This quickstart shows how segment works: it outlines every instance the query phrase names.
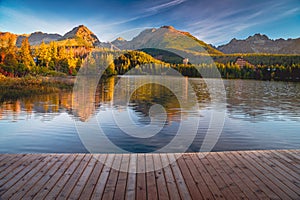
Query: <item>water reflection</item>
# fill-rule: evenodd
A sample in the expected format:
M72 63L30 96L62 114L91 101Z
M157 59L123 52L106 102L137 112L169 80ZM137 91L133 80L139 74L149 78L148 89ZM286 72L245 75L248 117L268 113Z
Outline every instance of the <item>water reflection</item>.
M177 89L181 91L181 97L187 101L186 106L184 110L173 92L176 88L171 90L158 84L147 84L140 87L132 93L120 90L116 85L120 77L112 77L100 82L94 91L85 92L85 96L79 96L80 103L88 106L78 107L71 91L62 91L58 93L40 95L13 100L7 100L0 105L0 152L21 152L25 151L42 152L86 152L77 135L73 120L77 120L83 123L87 123L92 116L103 115L109 110L129 111L135 122L141 125L149 125L151 117L148 112L154 104L161 104L166 110L166 122L162 133L149 139L145 144L142 140L134 141L127 137L123 137L124 140L120 141L121 135L112 119L103 117L104 129L109 132L112 141L125 148L135 148L137 152L145 152L145 147L151 151L163 146L166 142L171 140L178 129L178 124L189 114L201 118L197 136L189 151L196 151L201 144L210 119L209 112L212 108L209 92L203 80L194 78L179 78ZM300 146L300 83L252 81L248 80L224 80L227 96L227 115L224 129L220 139L214 150L262 149L275 148L294 148ZM189 105L188 90L193 90L197 98L199 109L193 109L193 104ZM135 82L144 77L124 77L127 87L133 87ZM126 105L118 103L121 99L129 99ZM18 138L23 140L17 143ZM43 138L43 142L37 142Z
M162 106L166 111L167 116L166 123L169 123L173 121L180 121L180 104L175 94L167 88L163 86L156 84L146 84L134 91L130 98L129 107L132 107L132 111L133 110L138 113L141 113L143 116L148 117L148 123L149 121L149 111L151 107L152 106L156 104L162 105Z
M278 82L257 81L245 80L225 80L224 83L226 88L227 94L227 107L229 116L233 118L237 118L243 120L248 120L252 122L271 121L293 120L300 121L300 83Z
M299 121L300 113L300 84L296 83L282 82L271 82L244 80L224 80L227 96L227 110L230 117L245 120L255 121L276 120L283 120L287 119ZM58 93L39 95L23 98L16 100L10 100L3 102L0 106L0 119L6 119L10 116L12 120L18 120L20 116L21 111L25 111L28 117L33 113L37 114L35 115L49 113L53 118L57 114L65 112L82 121L88 120L89 116L96 114L101 106L113 106L115 85L119 78L117 77L112 77L101 81L94 91L85 92L80 98L82 105L88 105L84 102L93 102L93 107L87 106L79 108L74 104L72 93L71 91L63 91ZM130 95L130 101L128 106L133 108L134 112L141 113L146 116L149 114L149 108L155 104L162 104L166 109L168 116L168 121L176 121L180 109L180 105L173 92L167 88L157 84L146 84L136 90L133 94L123 93L118 94L118 98L125 99ZM204 81L200 79L190 79L190 84L197 97L200 108L204 108L209 107L210 101L210 95ZM188 98L188 84L183 82L180 90L185 91L184 98ZM130 80L127 84L134 84ZM74 108L77 108L75 113Z

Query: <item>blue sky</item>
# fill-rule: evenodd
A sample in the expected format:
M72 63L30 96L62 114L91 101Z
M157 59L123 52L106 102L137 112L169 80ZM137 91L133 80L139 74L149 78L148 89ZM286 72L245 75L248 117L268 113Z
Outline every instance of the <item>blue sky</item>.
M256 33L266 34L271 38L295 38L300 37L300 0L242 0L130 0L126 1L106 0L75 0L71 1L53 0L49 1L33 0L0 0L0 31L7 31L17 33L29 33L38 31L63 34L70 30L77 25L84 24L97 35L100 41L110 41L120 36L128 40L135 36L145 28L158 27L165 25L172 25L177 29L187 31L204 41L216 45L227 43L233 38L243 39Z

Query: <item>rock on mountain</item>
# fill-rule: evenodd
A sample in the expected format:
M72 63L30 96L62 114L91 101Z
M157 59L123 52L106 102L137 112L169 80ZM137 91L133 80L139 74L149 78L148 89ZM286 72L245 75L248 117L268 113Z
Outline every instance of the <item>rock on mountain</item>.
M70 31L66 33L63 37L59 39L60 41L67 40L74 40L79 44L84 43L82 44L86 44L90 46L99 46L100 42L96 35L85 26L84 25L80 25L80 26L74 28Z
M191 35L190 33L177 30L171 26L164 26L157 28L147 29L143 31L137 36L130 41L118 40L113 41L112 44L121 49L134 49L153 48L157 48L165 50L170 50L174 52L179 53L182 55L192 54L196 55L203 54L222 54L221 52L215 49L211 46Z
M279 39L274 40L270 39L265 35L260 34L256 34L252 36L250 36L244 40L238 40L234 38L227 44L219 46L218 49L224 53L228 54L233 53L261 53L282 54L299 54L300 52L300 38L294 39L288 39L286 40L281 38Z
M16 43L17 46L20 47L22 42L25 37L28 37L28 40L31 45L38 45L44 41L46 43L48 43L52 41L56 41L62 37L61 35L57 34L51 34L40 32L35 32L29 35L18 35Z
M6 40L9 35L13 35L15 37L15 41L13 42L17 45L16 46L20 47L22 42L25 37L28 37L29 43L32 45L37 45L41 43L43 41L46 43L48 43L52 41L55 41L61 38L62 36L58 34L50 34L39 32L35 32L31 34L24 34L20 35L7 32L0 32L0 39L2 40Z
M122 47L126 45L128 42L129 41L127 41L121 37L118 38L111 42L111 44L112 44L118 48L118 47Z

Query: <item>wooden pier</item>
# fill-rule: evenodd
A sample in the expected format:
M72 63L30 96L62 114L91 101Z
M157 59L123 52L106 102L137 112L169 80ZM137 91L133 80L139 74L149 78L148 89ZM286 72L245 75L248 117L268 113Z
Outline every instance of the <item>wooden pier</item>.
M204 158L202 153L186 153L176 161L161 169L168 162L176 159L177 154L61 154L0 154L0 193L1 199L85 199L136 199L140 200L147 199L198 199L300 199L300 150L267 150L265 151L252 151L218 152L208 153ZM143 173L126 173L128 169ZM148 171L154 167L155 171Z

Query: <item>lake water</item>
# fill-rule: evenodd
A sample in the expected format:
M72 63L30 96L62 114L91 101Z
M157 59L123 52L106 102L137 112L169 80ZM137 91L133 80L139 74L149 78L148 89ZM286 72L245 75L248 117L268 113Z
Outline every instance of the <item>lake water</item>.
M216 138L212 151L271 149L300 149L300 83L270 82L247 80L223 80L226 92L225 108L212 106L213 101L206 83L202 79L192 78L172 78L174 87L170 88L164 87L156 83L148 83L136 88L139 83L143 83L144 77L140 77L122 77L122 89L117 84L121 77L113 77L101 82L98 86L96 92L86 93L78 98L85 106L78 106L78 101L74 100L73 92L64 92L52 94L34 96L15 100L6 100L0 104L0 153L11 153L32 152L36 153L65 152L88 152L89 148L98 147L94 152L113 152L115 148L108 149L109 144L129 152L155 152L159 150L164 151L164 147L173 142L178 131L182 131L184 135L178 138L180 142L192 138L186 151L199 151L207 133L214 111L224 112L224 123L221 134ZM92 133L101 130L104 134L99 138L94 138ZM181 148L175 142L170 151L177 152ZM168 78L164 77L164 82L170 82Z

